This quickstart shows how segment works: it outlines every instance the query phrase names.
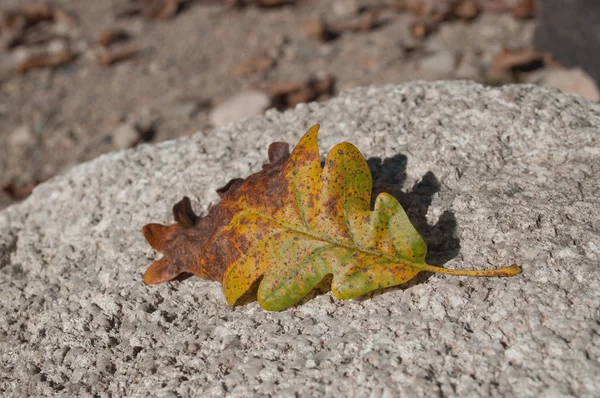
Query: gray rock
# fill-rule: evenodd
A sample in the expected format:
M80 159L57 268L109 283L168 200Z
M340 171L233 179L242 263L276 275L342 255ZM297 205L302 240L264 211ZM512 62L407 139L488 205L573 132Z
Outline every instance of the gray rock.
M209 115L209 121L214 126L222 126L226 124L243 118L261 115L271 106L271 98L265 93L258 91L246 91L234 95L212 109Z
M600 189L598 184L600 105L575 96L532 86L487 87L467 82L416 82L407 85L358 88L323 104L311 103L284 113L270 111L263 117L230 124L207 136L203 134L107 155L78 166L37 187L27 201L0 212L0 384L5 396L233 396L480 396L600 396L600 272ZM323 154L339 141L352 141L370 160L376 178L388 182L427 241L431 252L430 261L451 268L493 268L519 262L524 274L513 278L464 278L439 275L424 276L404 289L392 288L363 300L337 301L327 292L283 313L266 313L255 303L233 308L226 307L219 283L194 278L157 286L144 286L140 277L157 255L144 241L139 229L147 222L171 223L170 207L185 194L199 213L219 199L213 190L231 178L260 170L270 141L296 142L314 122L322 122L320 141Z

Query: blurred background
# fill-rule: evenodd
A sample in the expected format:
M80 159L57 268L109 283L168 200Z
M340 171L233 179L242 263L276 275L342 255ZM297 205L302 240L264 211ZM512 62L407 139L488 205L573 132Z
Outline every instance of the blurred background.
M35 186L71 166L110 151L130 148L144 142L157 142L199 132L209 135L213 128L242 117L262 114L267 108L289 109L299 103L324 100L355 86L404 82L419 79L470 79L489 85L530 83L578 94L598 102L600 96L596 81L600 79L600 0L172 0L62 0L39 2L31 0L0 0L0 209L27 197Z

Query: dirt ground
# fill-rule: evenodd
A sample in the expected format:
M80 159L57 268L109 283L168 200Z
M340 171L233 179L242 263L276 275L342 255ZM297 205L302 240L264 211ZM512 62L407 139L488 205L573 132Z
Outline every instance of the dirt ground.
M0 31L0 209L27 196L35 185L52 177L65 168L107 152L134 146L142 142L157 142L199 132L211 134L211 114L228 98L253 87L266 95L271 105L284 109L304 101L323 100L351 87L371 84L398 83L418 79L470 79L491 84L519 81L518 68L544 61L531 51L535 19L527 12L528 2L503 0L407 0L403 1L315 0L281 1L285 5L268 7L279 1L123 0L66 0L44 3L2 0ZM498 60L498 56L507 51L522 58ZM24 9L33 3L38 9Z

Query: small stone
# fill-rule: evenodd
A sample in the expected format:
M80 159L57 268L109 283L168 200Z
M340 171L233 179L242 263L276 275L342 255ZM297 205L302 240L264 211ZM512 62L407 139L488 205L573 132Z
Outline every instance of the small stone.
M600 89L593 79L585 72L580 68L567 69L545 70L533 76L529 82L537 84L543 87L552 88L556 88L566 93L577 94L593 101L600 101Z
M30 128L26 125L22 125L16 129L10 134L8 138L9 146L14 147L24 147L29 146L35 144L36 140L34 135Z
M123 123L114 130L112 134L112 141L115 147L119 149L124 149L129 148L135 146L139 142L140 138L140 134L136 126L130 123Z
M455 66L456 59L454 54L450 51L442 50L423 59L420 63L420 67L430 72L442 75L449 74L454 70Z
M333 2L332 9L334 15L338 17L344 17L356 15L359 13L359 3L355 0L337 0Z
M48 44L47 48L47 52L50 54L60 54L69 51L69 50L68 46L66 42L62 40L53 40Z
M200 109L200 107L198 103L193 101L185 101L177 106L176 108L176 112L180 115L186 118L193 119L198 113Z
M264 93L259 91L245 91L237 94L227 99L212 110L209 115L209 121L214 126L221 126L239 119L249 117L261 115L271 106L271 97Z

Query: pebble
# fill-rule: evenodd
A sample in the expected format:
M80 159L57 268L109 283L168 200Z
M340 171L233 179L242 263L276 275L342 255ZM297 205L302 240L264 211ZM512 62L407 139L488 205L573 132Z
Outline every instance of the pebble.
M193 119L198 113L200 109L200 107L198 103L194 101L186 101L182 103L178 105L177 104L176 111L177 113L182 116L189 119Z
M35 144L36 140L34 135L30 128L26 125L23 125L12 131L8 138L8 142L10 147L26 147Z
M353 16L358 14L360 9L358 2L355 0L337 0L333 2L332 9L334 15L338 17L344 17Z
M134 124L128 123L123 123L116 128L112 133L112 141L115 147L119 149L126 149L134 146L138 143L140 139L140 135L137 129Z
M456 78L462 79L466 79L475 80L479 78L480 72L478 68L474 64L466 62L464 62L456 69Z
M455 66L456 58L453 52L449 51L443 50L426 57L420 62L420 66L425 70L438 74L450 74L454 70Z
M237 94L227 99L213 109L209 115L209 120L212 125L216 127L224 125L242 118L262 115L271 105L271 98L265 93L258 91L245 91Z

